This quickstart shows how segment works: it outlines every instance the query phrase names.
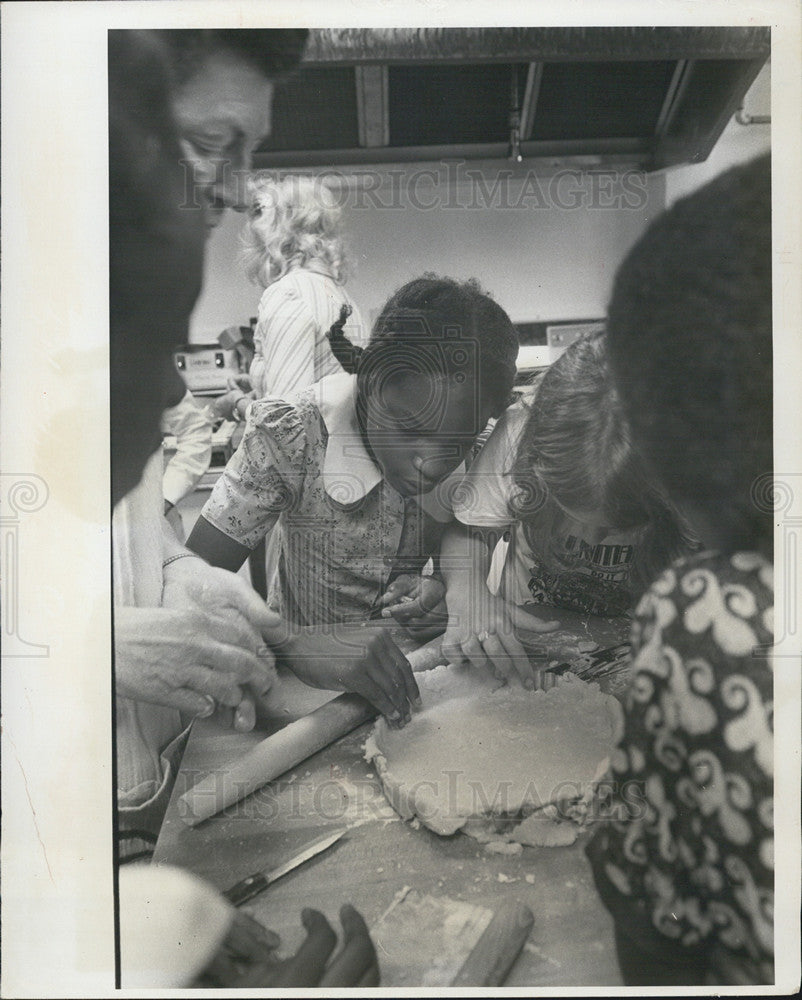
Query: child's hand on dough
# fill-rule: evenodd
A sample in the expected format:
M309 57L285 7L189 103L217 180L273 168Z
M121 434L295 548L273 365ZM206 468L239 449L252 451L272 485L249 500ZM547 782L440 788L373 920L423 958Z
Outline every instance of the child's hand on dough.
M529 689L543 686L542 671L532 665L525 649L515 635L516 625L531 632L552 632L558 625L557 621L543 622L514 605L492 595L486 587L480 592L458 595L449 590L449 622L442 645L443 655L452 663L458 664L467 661L477 669L490 670L497 679L505 681L516 678Z
M439 578L431 576L403 574L394 579L377 603L383 605L382 618L391 618L404 627L418 639L427 640L441 634L445 629L448 619L445 601L445 586Z
M305 683L316 688L349 692L361 695L386 717L391 726L400 727L410 721L412 708L420 708L420 694L409 662L384 628L369 629L340 624L333 626L304 628L276 648L277 656Z

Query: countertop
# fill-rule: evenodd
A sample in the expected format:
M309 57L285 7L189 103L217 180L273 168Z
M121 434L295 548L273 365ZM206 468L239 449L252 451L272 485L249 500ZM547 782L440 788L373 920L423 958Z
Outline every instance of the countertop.
M298 918L303 907L319 908L337 925L337 912L344 901L356 905L372 928L405 885L436 897L443 896L493 909L512 896L533 909L535 925L505 985L537 987L594 987L622 985L614 950L612 921L597 896L584 850L589 833L585 832L569 847L526 847L516 856L488 854L479 842L461 833L442 838L424 827L401 820L385 800L375 771L363 758L363 747L373 723L365 724L252 795L194 828L185 824L180 815L180 795L212 770L224 775L228 764L276 729L280 723L244 735L225 730L212 719L194 724L153 861L178 865L200 875L222 890L254 871L278 865L330 829L347 826L347 835L336 845L272 885L245 907L251 914L282 936L282 952L292 953L305 937ZM626 622L601 620L574 624L578 636L610 645L626 637ZM308 707L303 704L307 689L300 685L293 716L313 709L321 700L320 692L313 692ZM412 971L422 985L425 968Z

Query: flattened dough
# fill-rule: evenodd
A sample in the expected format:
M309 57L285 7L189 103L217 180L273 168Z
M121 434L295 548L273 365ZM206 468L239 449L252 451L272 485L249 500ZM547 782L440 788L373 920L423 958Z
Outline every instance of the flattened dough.
M392 730L380 719L366 745L366 759L373 760L388 800L404 819L416 817L434 832L447 836L466 826L470 833L477 817L502 816L522 818L544 804L588 795L604 772L607 760L619 734L622 709L613 697L567 673L550 691L528 691L517 683L499 688L494 680L467 667L443 666L416 676L424 706L402 730Z

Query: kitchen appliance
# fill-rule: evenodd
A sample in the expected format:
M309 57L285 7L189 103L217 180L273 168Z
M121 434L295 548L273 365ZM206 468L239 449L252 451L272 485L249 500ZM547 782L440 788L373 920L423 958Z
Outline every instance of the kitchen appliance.
M174 361L189 390L196 396L218 395L228 390L228 379L240 374L239 356L236 350L215 344L183 344L174 353Z
M555 362L566 349L581 336L598 332L604 329L604 319L591 319L587 320L565 320L545 322L538 322L515 323L520 342L516 365L517 369L515 390L519 391L529 386L536 375Z

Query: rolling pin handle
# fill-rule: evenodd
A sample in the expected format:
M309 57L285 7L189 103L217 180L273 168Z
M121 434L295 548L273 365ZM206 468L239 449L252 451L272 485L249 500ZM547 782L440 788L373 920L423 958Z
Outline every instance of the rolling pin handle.
M531 910L520 901L511 900L498 909L452 982L451 986L499 986L504 982L529 935L534 922L534 916Z

